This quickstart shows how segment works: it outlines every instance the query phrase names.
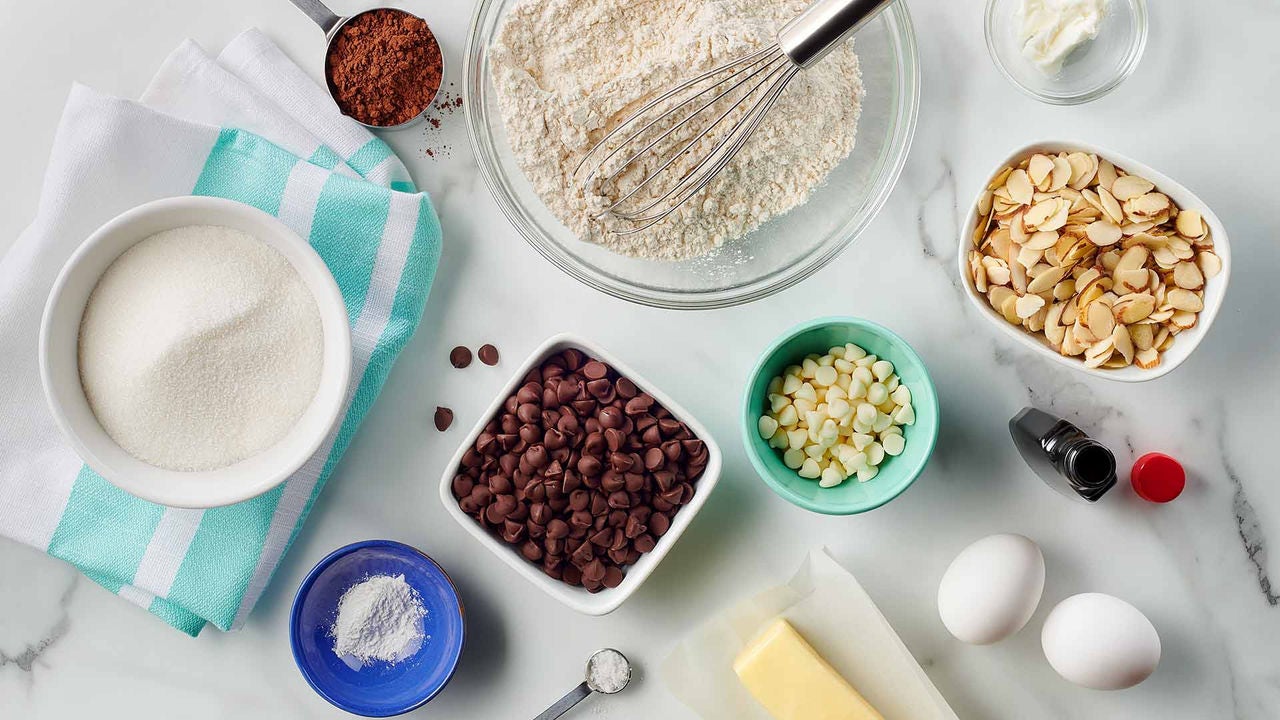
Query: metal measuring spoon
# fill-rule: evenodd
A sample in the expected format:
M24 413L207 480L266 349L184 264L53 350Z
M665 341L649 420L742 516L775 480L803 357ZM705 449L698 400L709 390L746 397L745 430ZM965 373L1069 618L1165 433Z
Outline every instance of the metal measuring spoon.
M387 7L370 8L350 16L339 16L331 10L320 0L289 0L321 28L326 37L325 62L324 71L327 89L336 102L333 86L329 80L329 56L334 41L342 27L356 17L377 10L389 10L422 18L399 8ZM403 123L392 126L383 126L371 125L361 122L355 118L351 118L368 129L381 130L404 129L416 124L422 120L430 109L439 93L440 87L437 87L435 94L418 115ZM441 86L445 73L444 56L442 47L441 58Z
M626 687L632 676L632 668L625 655L615 649L607 648L595 652L587 662L584 681L533 720L556 720L594 692L605 694L615 694ZM626 676L620 685L612 687L601 687L596 684L597 679L593 670L601 664L610 661L615 662L619 661L626 667Z

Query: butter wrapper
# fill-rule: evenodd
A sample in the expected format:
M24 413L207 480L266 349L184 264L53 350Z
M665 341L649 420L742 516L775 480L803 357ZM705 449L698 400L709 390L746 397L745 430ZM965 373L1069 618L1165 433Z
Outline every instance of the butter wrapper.
M769 621L783 617L888 720L959 720L858 581L823 548L812 550L788 584L764 591L725 610L701 625L680 643L659 667L659 676L669 692L705 720L773 720L767 711L758 705L738 679L732 668L736 655Z

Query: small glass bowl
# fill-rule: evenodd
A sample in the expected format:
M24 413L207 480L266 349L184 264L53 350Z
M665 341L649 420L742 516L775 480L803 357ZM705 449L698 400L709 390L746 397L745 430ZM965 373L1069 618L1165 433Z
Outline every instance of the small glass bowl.
M988 49L995 65L1006 78L1022 92L1042 102L1057 105L1073 105L1088 102L1103 96L1130 76L1140 61L1147 41L1148 23L1145 0L1110 0L1097 37L1071 53L1060 72L1053 76L1045 75L1022 55L1018 40L1020 0L989 0L986 8L985 33Z

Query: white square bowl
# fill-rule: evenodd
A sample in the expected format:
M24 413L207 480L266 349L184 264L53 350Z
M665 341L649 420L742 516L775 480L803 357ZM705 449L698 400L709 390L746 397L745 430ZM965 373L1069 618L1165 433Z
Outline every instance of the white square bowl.
M593 616L605 615L615 610L639 588L671 549L701 509L718 483L722 466L721 451L706 428L669 397L607 351L591 342L571 334L559 334L544 341L516 371L464 440L446 468L440 486L440 498L447 512L472 536L527 580L574 610ZM675 514L668 531L660 538L652 551L641 555L638 561L627 568L623 582L617 587L593 594L584 589L547 576L540 568L520 555L517 548L492 535L462 510L452 493L452 482L464 453L472 446L491 418L497 414L505 400L519 388L528 372L550 356L572 347L609 365L650 395L676 419L684 423L708 448L708 464L694 485L696 490L693 500Z
M1144 382L1164 376L1182 364L1198 346L1212 324L1222 304L1229 280L1231 268L1230 244L1224 226L1210 208L1186 187L1147 165L1116 152L1084 142L1049 140L1019 147L1010 153L986 175L969 208L960 230L958 257L959 272L966 294L982 316L986 318L1006 336L1044 358L1093 376L1120 382ZM1133 365L1118 369L1088 368L1079 358L1063 356L1020 326L1012 325L990 306L984 294L977 291L968 270L968 253L972 248L972 233L976 222L978 201L995 171L1014 164L1032 153L1055 154L1062 151L1094 153L1129 173L1142 176L1154 183L1157 190L1171 198L1179 208L1199 211L1210 230L1215 252L1222 261L1222 272L1205 283L1204 307L1194 327L1177 335L1169 350L1161 354L1161 362L1156 368L1145 370Z

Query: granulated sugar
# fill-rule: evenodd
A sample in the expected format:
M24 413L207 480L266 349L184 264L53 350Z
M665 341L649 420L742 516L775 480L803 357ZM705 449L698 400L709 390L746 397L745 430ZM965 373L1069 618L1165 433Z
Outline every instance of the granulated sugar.
M576 234L625 255L672 260L700 256L801 204L853 148L863 89L857 57L849 40L816 65L798 73L739 154L710 185L670 217L646 231L625 237L603 232L604 226L590 221L589 204L573 174L592 146L623 118L636 99L648 97L688 77L773 42L778 29L806 8L810 0L522 0L508 12L492 50L492 75L510 144L523 172L549 209ZM678 177L697 160L691 154L680 158Z
M80 327L79 362L82 383L91 407L107 434L126 451L149 464L172 470L193 471L223 467L263 451L283 438L304 412L316 392L323 363L323 335L317 302L297 272L279 252L248 234L227 227L189 226L163 232L141 241L119 257L103 275L90 297Z

